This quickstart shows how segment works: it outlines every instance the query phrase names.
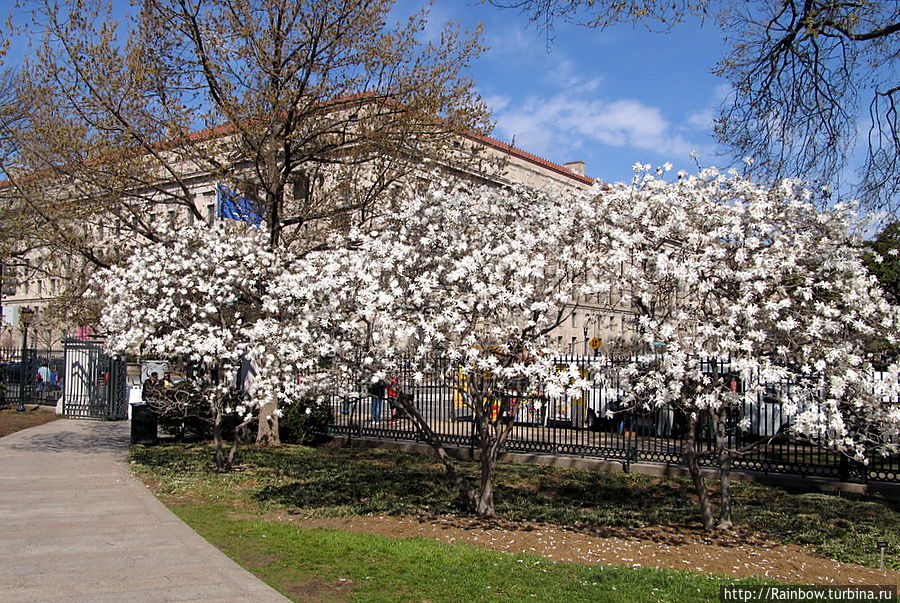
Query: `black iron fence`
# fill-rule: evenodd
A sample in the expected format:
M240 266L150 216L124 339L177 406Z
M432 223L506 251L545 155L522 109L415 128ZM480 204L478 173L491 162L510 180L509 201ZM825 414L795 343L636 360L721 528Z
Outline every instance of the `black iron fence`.
M65 379L64 349L40 349L30 348L23 351L19 346L9 348L0 348L0 392L3 403L19 405L48 405L55 406L62 395L62 389Z
M63 347L58 349L18 348L0 348L0 403L21 408L37 405L58 406L61 413L66 417L113 420L127 418L127 398L126 365L124 360L109 357L103 350L101 342L72 339L63 341Z
M553 400L523 383L507 382L491 391L493 420L512 419L513 426L505 451L557 455L570 455L631 463L682 464L687 419L679 410L668 407L646 412L637 411L622 404L623 390L618 379L619 364L608 358L560 358L560 368L574 364L580 374L592 384L590 390ZM403 365L387 386L383 402L369 393L367 384L331 397L334 420L328 432L348 437L367 437L389 440L427 442L392 394L404 395L448 446L477 447L475 426L467 399L468 389L464 379L453 363L439 359L422 366ZM726 431L728 448L742 451L733 462L733 468L770 473L823 477L862 482L869 481L900 482L900 457L872 454L867 464L852 461L848 457L791 433L792 416L784 406L784 399L791 394L791 384L769 384L754 402L744 402L728 416ZM700 440L706 466L718 465L712 423L701 425ZM720 365L714 368L721 375L727 374L727 366ZM732 388L743 387L736 376ZM899 404L897 399L889 399L884 404Z

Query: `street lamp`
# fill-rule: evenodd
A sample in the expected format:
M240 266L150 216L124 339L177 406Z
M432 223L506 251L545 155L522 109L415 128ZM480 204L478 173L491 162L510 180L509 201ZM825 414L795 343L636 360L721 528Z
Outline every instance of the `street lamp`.
M23 330L22 349L20 368L20 376L19 399L17 407L17 412L25 412L25 402L26 388L29 376L28 373L30 369L27 365L26 355L27 353L27 331L35 313L31 308L26 307L22 307L19 314L20 322Z
M588 339L589 329L592 325L599 325L601 314L586 314L583 326L583 354L586 358L588 355L589 337Z

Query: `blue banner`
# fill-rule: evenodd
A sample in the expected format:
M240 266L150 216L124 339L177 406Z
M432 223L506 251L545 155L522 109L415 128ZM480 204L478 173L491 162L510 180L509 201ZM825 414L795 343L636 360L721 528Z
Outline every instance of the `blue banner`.
M262 222L262 216L259 210L252 201L246 199L222 184L217 184L217 217L222 218L248 222L254 225L259 226Z

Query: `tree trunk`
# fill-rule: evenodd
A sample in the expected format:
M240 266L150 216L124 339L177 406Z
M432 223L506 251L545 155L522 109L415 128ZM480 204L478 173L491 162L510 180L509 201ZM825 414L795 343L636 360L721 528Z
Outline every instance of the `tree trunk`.
M431 446L444 466L451 480L459 489L463 499L473 506L477 504L477 495L473 486L457 469L454 461L443 446L439 436L415 408L413 396L397 396L398 402L404 410L412 419L414 423L424 437L425 441Z
M726 451L721 458L720 476L721 504L719 518L717 529L727 530L733 528L732 515L732 509L733 505L731 491L730 472L731 468L732 454Z
M482 470L480 484L480 491L477 498L475 509L476 514L480 517L492 518L496 516L493 494L493 481L492 483L493 472L492 468L486 468L486 464L493 464L484 458L482 460Z
M235 427L231 445L228 451L227 460L227 466L229 470L233 468L234 460L241 439L241 435L245 430L250 420L251 419L247 419Z
M278 419L275 413L277 406L277 402L267 402L260 408L256 444L263 446L281 446L279 432Z
M494 504L493 491L493 474L496 463L496 455L494 451L492 434L490 432L490 425L481 425L482 429L480 434L481 444L480 448L481 462L480 491L479 491L475 509L476 514L481 517L496 517Z
M685 441L684 457L697 495L701 513L701 517L704 529L711 531L714 527L714 519L712 506L705 480L699 465L699 455L697 450L698 428L701 423L699 419L704 415L699 412L689 413L689 427L687 437Z
M720 463L719 472L721 503L718 523L716 528L724 530L733 528L732 517L732 501L730 475L731 467L734 455L728 445L726 430L727 408L722 408L717 412L716 431L716 440Z
M217 470L222 471L230 469L230 465L228 461L228 456L225 452L222 434L223 414L221 410L214 403L212 411L213 412L212 431L214 446L214 461Z

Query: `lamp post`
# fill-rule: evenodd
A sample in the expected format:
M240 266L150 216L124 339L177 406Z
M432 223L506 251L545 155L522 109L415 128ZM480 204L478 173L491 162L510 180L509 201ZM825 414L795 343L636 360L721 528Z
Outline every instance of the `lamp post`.
M583 326L583 354L586 358L588 356L589 336L589 329L592 325L597 326L602 315L596 314L586 314Z
M28 327L34 316L35 312L30 307L21 308L19 317L23 332L20 376L19 399L17 407L17 412L25 412L25 398L30 368L28 365L26 357L27 353L27 335Z

